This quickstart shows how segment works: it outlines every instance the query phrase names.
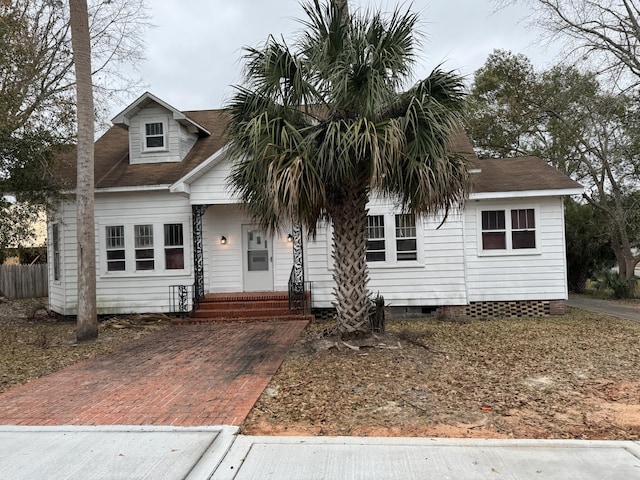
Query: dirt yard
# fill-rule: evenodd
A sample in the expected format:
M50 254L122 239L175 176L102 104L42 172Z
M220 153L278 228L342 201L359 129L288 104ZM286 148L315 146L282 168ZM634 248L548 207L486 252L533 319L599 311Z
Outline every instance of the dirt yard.
M244 433L255 435L338 435L520 438L640 439L640 324L573 310L564 317L517 320L478 320L462 322L430 320L397 320L388 323L387 333L356 344L321 336L326 324L311 324L265 391L242 427Z
M564 317L520 320L492 320L459 322L431 320L395 320L388 322L387 333L364 341L346 343L321 335L329 324L320 322L310 325L264 393L241 429L248 434L354 435L527 438L640 439L640 324L574 310ZM43 301L0 302L0 392L86 358L112 351L146 333L168 325L165 317L132 317L112 318L102 322L98 342L77 345L73 323L61 323L48 316Z
M0 393L16 385L22 384L81 360L105 353L114 351L118 347L135 340L146 333L169 326L166 316L137 316L104 318L100 325L98 341L80 344L75 342L75 323L63 323L48 314L46 307L46 299L30 299L14 301L0 300Z

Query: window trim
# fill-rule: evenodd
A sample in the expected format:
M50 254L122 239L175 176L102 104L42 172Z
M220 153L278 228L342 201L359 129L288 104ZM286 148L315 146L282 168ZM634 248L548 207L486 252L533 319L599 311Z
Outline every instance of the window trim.
M384 216L385 250L386 261L367 261L367 265L370 270L380 269L401 268L421 268L425 266L424 245L424 228L423 219L419 216L415 216L416 244L416 260L398 260L397 241L400 237L396 237L396 215L400 215L404 213L395 209L382 208L369 209L368 216Z
M168 129L168 122L166 118L141 118L140 133L142 152L144 153L165 152L169 150L168 144L169 140ZM147 146L147 139L150 137L157 137L160 135L147 135L146 131L147 125L152 124L162 124L162 130L163 146L151 147Z
M542 253L541 246L541 237L540 233L541 227L541 219L539 206L535 205L527 205L517 204L513 205L488 205L478 206L476 213L477 256L516 256L539 255ZM513 248L513 239L512 234L514 230L511 223L511 210L534 210L535 234L535 248ZM484 250L483 245L482 213L488 211L500 211L504 211L505 219L505 228L504 230L506 249L492 249Z
M98 220L100 236L97 242L99 250L99 277L104 278L131 278L169 276L173 277L188 276L192 275L192 250L191 216L183 215L162 217L158 215L120 218L107 217ZM119 271L107 271L106 239L106 226L124 225L125 249L125 270ZM182 269L167 269L165 263L164 224L181 224L183 233L183 252L184 264ZM154 270L136 270L135 225L153 225L154 249Z
M62 278L61 261L61 238L62 230L60 227L60 222L55 221L51 225L51 256L53 275L53 282L60 283Z

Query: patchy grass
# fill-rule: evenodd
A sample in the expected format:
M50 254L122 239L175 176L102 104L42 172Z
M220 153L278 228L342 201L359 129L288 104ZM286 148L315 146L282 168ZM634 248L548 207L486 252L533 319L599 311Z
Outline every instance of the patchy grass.
M242 427L246 434L366 435L531 438L640 439L640 324L572 309L567 316L545 318L480 320L453 322L433 320L397 320L389 322L386 334L349 346L335 339L318 338L326 324L318 323L310 326L273 379Z
M100 354L112 352L119 347L134 340L147 333L168 326L168 322L161 317L147 318L130 316L125 318L111 318L101 322L98 341L78 344L75 340L75 323L62 323L47 314L44 299L29 299L14 301L0 300L0 393L14 386L19 385L77 362Z

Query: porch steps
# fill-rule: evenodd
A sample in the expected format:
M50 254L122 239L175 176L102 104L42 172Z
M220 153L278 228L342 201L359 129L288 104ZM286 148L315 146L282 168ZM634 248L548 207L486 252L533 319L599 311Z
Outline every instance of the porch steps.
M240 293L206 294L201 301L198 309L189 317L174 319L174 323L181 324L219 322L285 320L313 320L313 315L289 310L288 292L266 292Z

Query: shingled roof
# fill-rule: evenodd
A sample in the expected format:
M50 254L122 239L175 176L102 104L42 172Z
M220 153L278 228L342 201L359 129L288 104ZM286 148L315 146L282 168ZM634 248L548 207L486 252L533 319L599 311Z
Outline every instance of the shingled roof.
M223 110L182 111L191 120L206 129L211 135L201 135L182 162L151 163L147 164L129 164L129 152L128 131L120 126L112 126L95 144L95 188L100 189L131 187L170 186L200 165L223 147L223 132L228 120ZM501 159L478 159L466 134L462 131L452 142L453 150L465 156L472 164L472 193L482 193L562 190L582 188L579 184L539 158L531 156ZM67 185L71 186L75 185L76 172L75 149L63 157L58 172Z
M147 164L129 164L129 152L128 131L120 126L113 126L101 137L97 141L95 145L95 188L144 187L172 184L195 168L223 147L223 132L227 122L225 114L222 110L204 110L200 111L186 111L182 113L207 129L212 134L207 136L201 135L182 162L151 163ZM75 185L76 172L75 149L61 159L60 174L67 185Z
M545 190L563 190L582 189L582 186L557 169L538 157L530 156L509 158L476 160L474 164L481 172L472 175L472 192L477 193L538 191Z

